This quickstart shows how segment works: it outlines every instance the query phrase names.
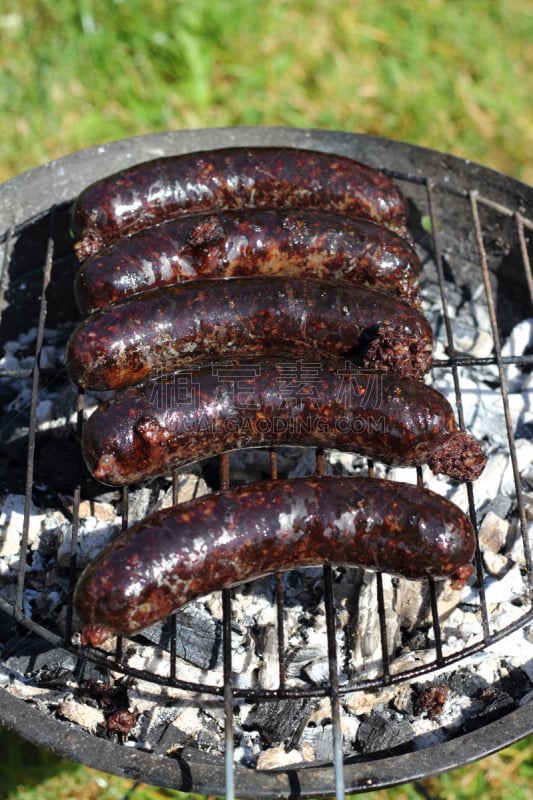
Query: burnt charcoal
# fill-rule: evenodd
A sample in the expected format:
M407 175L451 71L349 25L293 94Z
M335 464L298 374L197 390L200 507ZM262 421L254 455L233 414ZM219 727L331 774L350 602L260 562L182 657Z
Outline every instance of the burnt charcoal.
M491 687L482 691L478 697L481 702L485 703L481 709L477 710L467 718L461 727L462 732L468 732L487 725L505 715L516 708L517 704L513 698L507 693Z
M50 490L71 495L78 481L84 497L90 499L109 492L109 487L104 486L93 479L80 456L79 443L74 432L66 429L60 432L56 431L39 433L36 438L36 450L34 476L34 483L42 482Z
M185 744L187 737L178 727L171 724L177 716L179 712L179 708L165 707L159 707L152 713L146 713L142 715L139 720L139 727L140 729L139 740L145 742L153 748L155 752L163 754Z
M333 728L332 724L322 724L315 726L307 726L302 737L302 741L310 744L313 750L314 759L317 761L332 761L334 756L333 732Z
M27 676L32 678L36 685L42 688L50 688L63 687L66 681L71 679L72 671L72 665L56 664L51 667L46 667L39 669Z
M498 688L509 695L514 699L520 700L532 689L532 684L526 673L522 669L512 666L505 661L502 665L504 671L498 683Z
M84 660L81 664L78 676L78 679L80 684L85 681L91 681L107 683L111 680L111 674L110 670L89 660Z
M203 607L190 604L176 613L176 656L201 669L213 669L221 666L221 655L222 627ZM151 626L139 637L140 641L147 640L169 651L171 647L171 639L172 621L168 620L162 623Z
M17 624L15 620L8 614L0 610L0 643L6 642L10 639L15 636L17 629Z
M361 752L367 754L379 753L385 751L390 755L398 753L409 752L413 749L413 741L414 733L413 728L407 720L399 719L392 713L373 711L361 722L357 732L356 745Z
M497 515L501 519L506 519L508 514L511 512L514 502L512 498L507 495L500 493L498 493L495 497L488 500L480 509L480 518L490 511Z
M22 638L13 639L7 642L3 655L5 666L9 669L24 675L33 676L58 675L62 670L65 674L74 672L78 660L71 654L60 648L53 648L49 643L38 637L30 634Z
M248 716L246 722L242 727L246 730L258 730L267 746L281 743L298 741L300 732L316 704L316 699L310 698L279 700L262 700Z
M483 678L477 674L465 669L456 672L449 676L448 681L449 686L452 691L459 695L465 695L469 697L474 698L482 691L490 687L490 684Z

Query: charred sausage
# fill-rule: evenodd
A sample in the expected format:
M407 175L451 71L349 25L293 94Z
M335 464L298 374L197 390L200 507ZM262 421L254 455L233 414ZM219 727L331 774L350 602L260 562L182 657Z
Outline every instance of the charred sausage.
M135 234L103 249L81 266L75 280L75 297L82 313L88 313L142 291L190 280L264 274L280 274L340 281L384 289L412 303L417 303L416 281L420 270L420 262L414 249L398 235L376 223L326 212L302 210L245 209L214 214L186 216Z
M118 389L196 363L247 357L264 357L283 353L345 356L359 361L364 367L378 367L407 375L423 375L431 367L432 331L430 324L419 311L380 291L309 279L261 276L197 281L145 292L90 315L73 333L67 346L66 362L71 379L81 387L94 390Z
M475 536L468 516L444 497L413 485L369 478L322 477L260 482L204 496L151 515L112 541L83 573L75 591L75 605L82 622L82 641L97 646L114 634L133 634L164 618L193 599L278 570L324 564L356 566L398 574L413 579L450 577L461 586L473 571L470 564L475 548Z
M394 182L379 171L344 156L304 149L276 147L235 147L154 159L126 168L91 185L81 193L74 206L72 224L73 234L80 239L74 246L78 258L82 260L98 251L102 246L173 217L199 212L249 207L256 208L315 208L378 221L393 229L404 232L408 208L407 201Z
M344 361L279 361L268 359L258 362L218 363L174 375L119 391L90 416L83 430L82 451L89 470L97 480L109 485L125 485L168 473L188 463L239 448L282 445L315 446L353 451L391 465L415 466L428 463L433 470L461 481L477 479L487 461L478 442L471 436L458 430L452 408L442 395L420 381L391 374L363 371Z

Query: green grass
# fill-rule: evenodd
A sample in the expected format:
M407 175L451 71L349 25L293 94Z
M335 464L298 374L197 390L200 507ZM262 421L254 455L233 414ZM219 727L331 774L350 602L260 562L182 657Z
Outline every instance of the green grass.
M100 142L158 130L233 125L283 125L359 131L404 140L469 158L528 181L533 181L531 98L533 94L533 14L530 0L419 0L415 2L358 2L354 0L274 0L266 4L242 0L151 0L20 0L0 16L0 105L3 131L0 143L0 179L5 179L42 162Z
M0 4L0 182L56 157L102 142L161 130L234 125L282 125L362 132L410 142L468 158L532 183L533 7L530 0L419 0L408 2L345 0L150 0L17 0ZM189 796L141 786L61 760L4 731L0 733L0 800L157 800ZM476 798L523 800L530 797L533 778L533 741L532 737L477 764L425 782L423 787L413 785L369 794L375 800L412 800L428 793L439 800L472 800Z

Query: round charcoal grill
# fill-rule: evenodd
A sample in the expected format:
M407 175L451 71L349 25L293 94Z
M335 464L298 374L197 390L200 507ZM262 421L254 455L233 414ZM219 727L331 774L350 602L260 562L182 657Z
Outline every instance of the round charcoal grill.
M0 574L0 723L58 754L141 782L204 794L246 798L338 797L418 779L480 759L530 733L533 672L526 645L533 639L533 574L530 545L531 474L521 460L523 441L533 438L531 425L514 418L514 382L519 375L525 396L532 362L531 343L518 354L504 345L519 323L532 317L533 289L530 258L533 223L533 189L509 178L454 157L374 137L312 130L245 128L175 132L139 137L79 152L24 174L0 187L2 345L8 343L0 369L0 497L3 501L0 559L7 558ZM423 261L422 291L426 311L431 301L436 343L432 380L451 385L459 423L464 427L467 395L473 390L470 375L480 375L486 391L501 408L503 445L491 477L456 491L442 482L443 490L470 512L477 533L482 530L487 508L497 494L517 558L501 574L488 564L480 537L474 581L450 610L446 588L430 581L420 591L415 619L392 637L390 607L407 593L406 585L357 570L294 571L224 592L211 603L211 618L187 616L187 611L131 640L120 639L111 651L80 647L71 601L77 574L78 536L97 504L104 502L114 526L126 528L137 513L149 511L164 487L176 502L182 499L183 474L147 486L111 493L91 480L80 460L78 441L86 410L94 400L70 387L58 356L78 318L71 291L76 264L68 231L71 203L87 184L126 165L162 155L235 145L282 145L324 150L355 157L392 175L411 202L410 229ZM212 490L252 477L254 462L274 476L283 474L293 454L285 447L273 452L248 451L244 466L231 455L194 467ZM498 681L478 678L466 713L455 726L439 720L448 699L460 694L458 679L475 684L473 667L485 664L493 650L501 654ZM320 675L295 667L298 657L290 615L297 605L301 627L321 624ZM464 348L457 324L466 308L474 321L484 314L486 350ZM358 643L363 596L370 586L375 598L373 620L366 622L365 635L374 632L379 657L367 658ZM275 645L257 634L257 620L243 612L259 593L268 595L273 623L268 625ZM323 472L347 469L326 452L307 453L302 468ZM404 734L382 746L365 747L362 730L380 730L403 730ZM289 761L269 770L257 757L257 739L264 748L289 753ZM299 737L320 726L324 747L311 760ZM511 572L518 580L502 615L493 592L504 594ZM360 474L384 474L382 465L353 461ZM200 732L188 730L185 709L205 722ZM432 719L431 737L411 725L414 719ZM413 470L401 478L426 483L426 472ZM67 532L69 545L59 559L59 539ZM506 475L506 492L497 488L497 474ZM494 448L489 428L485 444L489 457ZM116 715L133 708L131 723ZM450 624L460 610L459 631ZM426 711L421 713L421 697L429 698ZM245 657L251 646L258 662ZM14 548L8 530L18 533Z

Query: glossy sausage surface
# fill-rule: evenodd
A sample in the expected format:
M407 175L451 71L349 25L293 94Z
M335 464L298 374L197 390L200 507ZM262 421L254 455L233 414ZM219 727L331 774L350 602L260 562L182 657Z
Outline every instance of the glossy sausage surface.
M395 183L381 172L344 156L304 149L276 147L234 147L161 158L134 165L96 182L81 193L73 209L72 232L79 240L74 247L80 261L97 252L102 246L174 217L198 212L249 207L256 208L316 208L374 220L403 233L408 209L407 201Z
M94 411L83 428L82 451L89 470L97 480L110 485L125 485L168 473L191 462L241 448L282 445L315 446L352 451L392 465L416 466L428 463L433 470L462 481L477 479L487 461L478 442L468 434L458 431L451 406L441 394L418 380L381 372L364 371L345 361L293 360L266 359L229 364L217 363L182 372L120 391Z
M431 325L418 310L380 291L308 279L260 276L196 281L145 292L90 315L73 333L67 347L66 362L70 378L81 387L96 390L116 390L196 363L283 354L329 354L357 360L362 365L418 376L425 374L430 369L433 339Z
M381 225L328 212L300 210L244 209L240 210L182 217L140 232L103 249L81 265L75 280L75 297L82 313L88 313L142 291L190 280L264 274L277 274L333 280L384 289L412 303L417 301L416 281L420 270L420 262L414 249L401 237Z
M451 577L459 586L469 577L476 539L469 518L446 498L413 485L369 478L322 477L260 482L204 496L147 517L109 544L81 576L75 592L75 605L82 622L82 641L97 646L113 634L133 634L164 618L194 598L276 571L322 564L356 566L393 573L413 579Z

